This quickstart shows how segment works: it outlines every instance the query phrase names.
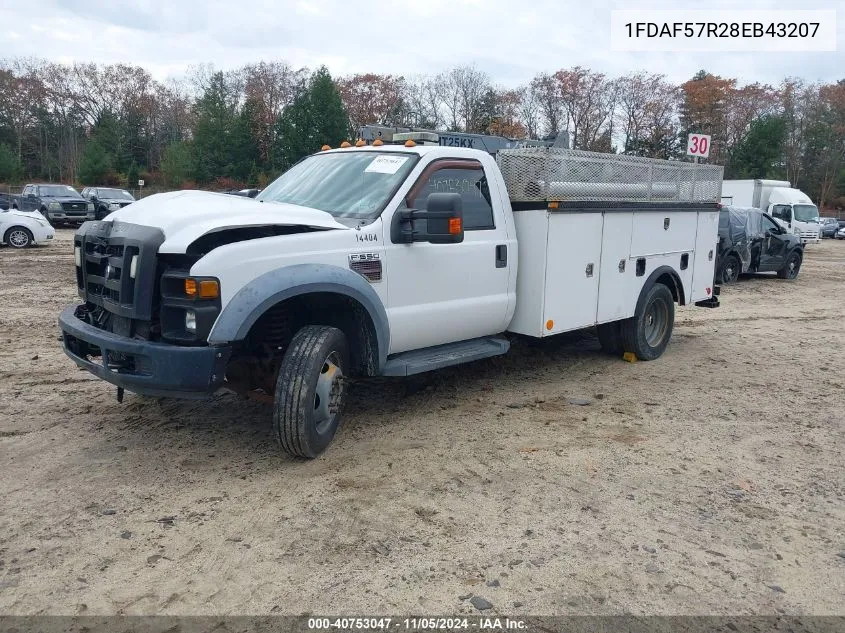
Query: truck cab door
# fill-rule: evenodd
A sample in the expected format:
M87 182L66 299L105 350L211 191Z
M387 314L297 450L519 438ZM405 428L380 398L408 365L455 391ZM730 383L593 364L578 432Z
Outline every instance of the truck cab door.
M793 233L793 217L791 205L785 204L773 204L769 206L768 213L776 222L785 228L791 233Z
M23 190L19 199L18 208L22 210L30 211L35 209L34 195L35 193L35 187L31 186L26 186Z
M776 271L783 267L786 253L787 243L786 235L781 234L781 227L767 216L763 215L761 219L762 223L763 237L761 246L760 259L758 270L759 272L772 271Z
M390 323L390 354L497 334L505 330L509 316L510 274L516 265L516 243L509 235L496 183L492 189L486 172L479 160L437 159L426 165L390 218L385 214L385 254L388 291L387 311ZM396 214L408 209L426 210L428 196L433 193L459 193L462 201L464 239L461 243L434 244L428 242L392 243L390 225Z

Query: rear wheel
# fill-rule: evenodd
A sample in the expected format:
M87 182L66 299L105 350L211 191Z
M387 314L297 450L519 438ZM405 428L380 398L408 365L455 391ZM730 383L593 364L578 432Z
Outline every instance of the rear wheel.
M276 383L273 422L274 430L281 447L291 455L306 458L315 458L326 449L338 429L346 392L345 378L349 363L346 337L340 329L326 326L306 326L295 334L284 356Z
M634 353L639 360L653 360L661 356L669 342L673 330L674 320L674 301L671 291L665 285L658 283L653 286L647 291L641 306L633 317L622 322L621 327L622 344L624 351Z
M4 237L5 243L14 248L26 248L32 245L34 241L33 235L27 228L19 226L14 226L8 229Z
M796 278L801 267L802 259L801 255L797 252L793 251L787 258L786 262L782 268L776 273L779 278L792 280Z
M736 282L739 276L741 263L736 255L729 255L725 260L724 265L722 266L721 279L721 283L728 284Z

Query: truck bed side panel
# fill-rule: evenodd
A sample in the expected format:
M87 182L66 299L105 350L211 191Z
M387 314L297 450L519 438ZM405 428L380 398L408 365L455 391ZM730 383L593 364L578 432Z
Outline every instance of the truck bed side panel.
M599 290L599 270L601 255L603 213L567 213L550 213L546 278L546 297L543 322L545 335L559 333L595 325Z
M693 264L693 274L691 296L688 300L689 303L711 298L714 279L715 251L718 238L718 221L719 215L718 211L703 211L698 213L698 221L695 250ZM711 288L711 294L707 294L706 289Z
M693 250L695 242L697 216L697 212L681 211L645 211L634 213L631 252L631 257L639 257L689 251Z
M516 307L513 318L507 329L512 332L535 337L542 336L543 327L542 318L544 303L548 225L548 211L544 208L535 210L514 212L513 216L519 245L516 302Z
M631 287L634 283L635 267L629 260L633 227L633 213L605 213L601 257L597 322L602 323L628 318L633 315L634 307L628 297Z

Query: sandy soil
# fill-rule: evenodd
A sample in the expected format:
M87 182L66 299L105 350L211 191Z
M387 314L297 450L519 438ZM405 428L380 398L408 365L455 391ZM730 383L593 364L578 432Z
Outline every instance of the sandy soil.
M508 356L407 381L372 380L355 385L343 427L330 450L315 462L294 461L278 451L270 432L270 410L224 393L205 403L147 399L130 394L118 405L114 389L76 368L61 352L55 316L75 298L70 230L61 230L52 246L0 254L0 614L63 614L476 613L469 596L483 596L500 614L842 614L845 594L845 321L845 242L827 241L811 249L796 283L765 276L744 279L724 291L720 310L681 309L668 353L656 362L631 364L601 355L593 335L568 336L538 346L519 341Z

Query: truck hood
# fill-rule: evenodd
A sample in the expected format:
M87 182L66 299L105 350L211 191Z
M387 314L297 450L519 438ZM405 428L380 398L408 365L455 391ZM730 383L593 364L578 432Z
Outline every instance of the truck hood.
M319 210L284 203L264 203L245 197L192 190L157 194L142 199L108 215L106 221L118 221L158 228L164 233L165 240L158 251L165 253L184 253L190 244L203 235L232 228L256 226L300 226L318 229L349 229L337 222L331 214Z

